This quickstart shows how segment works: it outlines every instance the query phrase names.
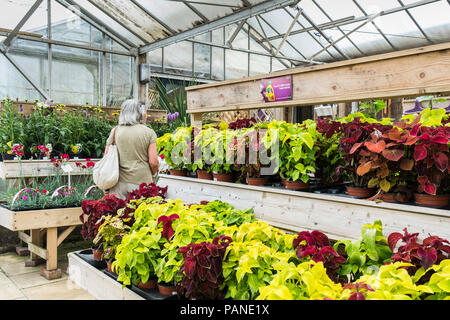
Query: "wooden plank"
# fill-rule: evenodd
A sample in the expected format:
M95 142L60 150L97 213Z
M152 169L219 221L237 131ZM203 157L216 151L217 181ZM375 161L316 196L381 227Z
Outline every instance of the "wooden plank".
M257 217L272 224L294 232L305 230L320 230L335 239L358 239L360 235L360 227L367 223L372 223L378 219L382 221L385 235L394 232L402 232L403 228L407 227L409 232L419 232L421 238L426 237L429 233L445 238L450 238L450 210L437 209L410 205L384 203L338 196L287 190L282 188L264 187L256 187L238 184L201 180L190 178L161 175L158 184L162 186L168 186L168 198L181 200L187 203L198 203L202 200L212 201L218 199L230 203L239 209L253 208Z
M21 160L20 162L17 160L6 160L1 162L0 163L0 178L5 179L15 179L23 177L27 178L32 177L42 177L51 176L55 175L55 168L53 164L48 160ZM72 159L67 162L72 168L71 176L88 175L92 174L91 170L83 170L77 167L76 166L76 162L81 162L83 163L87 160L83 159ZM94 162L97 162L101 159L90 159ZM62 173L63 177L67 175L66 173Z
M450 49L450 42L445 42L445 43L397 51L358 58L311 66L278 71L267 74L261 74L249 77L240 78L208 83L186 87L185 91L193 91L207 88L233 84L252 81L258 81L264 78L271 77L275 77L288 75L292 75L300 73L312 72L340 67L380 61L420 54Z
M58 236L57 242L57 246L59 246L65 239L75 228L77 226L71 226L67 228Z
M28 243L28 248L30 252L46 260L48 259L48 251L45 249L37 245L32 243Z
M31 240L31 236L25 233L26 232L19 231L18 234L19 239L23 241L28 244L28 243L32 242Z
M30 230L30 242L35 245L40 246L42 246L43 241L42 240L41 233L40 229L34 229ZM32 260L39 258L32 252L31 251L30 258Z
M406 54L387 54L377 58L373 57L366 58L290 70L284 73L292 75L293 87L293 100L282 102L263 103L260 91L260 79L280 75L276 73L242 79L232 82L219 82L214 84L198 86L187 91L188 113L225 111L230 110L244 110L262 108L288 107L364 100L376 98L388 98L450 92L450 42L444 45L432 46L433 48L412 49Z
M46 269L49 271L57 269L57 250L58 244L57 246L58 236L57 227L52 227L54 228L48 228L47 231L47 258Z
M0 206L0 224L6 228L13 231L37 229L67 226L74 226L82 224L79 217L82 213L82 207L34 210L26 211L11 211Z

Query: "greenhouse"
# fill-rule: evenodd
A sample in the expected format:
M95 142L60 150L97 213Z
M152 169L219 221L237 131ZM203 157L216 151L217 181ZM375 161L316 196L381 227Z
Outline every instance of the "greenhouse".
M435 0L0 0L0 300L143 300L157 308L173 304L168 317L201 315L215 301L208 317L217 318L233 315L277 315L272 300L450 300L450 0Z

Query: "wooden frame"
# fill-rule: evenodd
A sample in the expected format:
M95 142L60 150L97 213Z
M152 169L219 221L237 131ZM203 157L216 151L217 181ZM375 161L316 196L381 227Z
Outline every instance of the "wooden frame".
M320 65L298 68L245 78L200 85L186 88L187 94L188 113L191 113L192 123L197 126L201 120L201 114L205 112L213 112L267 108L290 107L356 101L378 98L411 97L427 94L444 93L450 92L450 42L440 44L343 61ZM264 103L260 91L260 80L264 78L281 76L292 75L293 87L293 100L287 101Z
M19 160L5 160L0 162L0 178L5 179L15 179L22 178L43 177L50 176L54 175L54 164L49 160L21 160L19 163ZM74 169L71 172L71 176L88 175L93 174L87 170L81 170L75 166L75 162L85 162L87 159L70 159L67 163ZM101 159L91 159L91 161L96 162ZM62 175L66 176L68 174L64 173Z
M57 267L57 248L74 229L77 225L81 225L81 221L79 217L82 213L82 207L33 210L25 211L12 211L0 206L0 225L12 231L18 231L20 239L26 243L30 252L30 259L34 260L39 257L46 260L46 272L40 274L49 279L61 277L61 273ZM46 248L42 247L43 238L46 234ZM58 234L58 227L67 227L62 232ZM29 236L23 231L30 230Z
M229 203L240 209L253 208L256 217L274 226L293 232L297 232L305 230L318 230L323 232L333 239L358 239L360 235L360 227L379 219L383 222L384 234L401 231L406 227L409 232L419 232L419 237L424 238L430 233L446 239L450 238L450 211L404 204L386 203L378 203L371 201L333 195L288 190L283 188L249 186L241 184L220 182L184 177L161 175L158 184L162 186L168 186L167 197L171 199L180 199L186 203L199 203L203 200L213 201L218 199Z
M147 122L158 122L167 123L167 111L162 109L147 109L148 119L147 117ZM21 101L13 103L17 105L21 104L23 108L23 114L28 115L33 113L34 102L28 102ZM113 113L120 111L120 107L116 107L100 106L99 108L103 110L108 117L109 121L114 119ZM65 109L69 110L74 109L85 108L87 105L65 105Z

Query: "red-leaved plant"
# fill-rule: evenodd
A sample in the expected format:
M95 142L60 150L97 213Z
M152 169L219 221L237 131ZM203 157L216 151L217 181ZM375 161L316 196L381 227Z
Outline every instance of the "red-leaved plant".
M348 300L366 300L365 297L365 292L368 291L376 291L368 285L364 283L360 282L355 282L357 283L348 283L343 285L343 289L348 289L353 291Z
M442 194L446 194L450 189L450 184L449 149L448 145L450 141L450 127L442 126L436 128L423 126L418 123L411 131L411 135L417 137L418 142L414 149L414 159L418 175L417 180L419 184L417 191L420 193L426 193L431 195Z
M239 119L233 122L229 123L228 128L233 130L236 129L250 128L257 122L255 118L253 117L251 118Z
M86 240L93 240L96 236L102 220L101 217L109 215L113 216L117 215L117 210L125 207L126 202L112 194L109 194L97 200L84 200L81 206L82 210L82 214L80 216L80 220L82 223L81 236ZM130 217L128 216L124 216L124 220ZM103 243L99 243L98 246L100 247Z
M230 237L222 235L214 238L212 243L205 242L197 243L192 243L187 246L179 248L178 252L182 254L184 259L184 263L179 272L180 275L184 275L183 279L178 283L177 290L179 295L183 295L189 299L222 299L224 294L220 289L224 279L222 271L222 263L225 255L226 249L232 241Z
M165 198L167 192L168 186L164 187L160 187L158 186L154 183L146 184L147 183L143 183L139 185L139 188L129 193L129 194L126 200L127 203L131 201L132 200L136 200L142 198L147 198L159 196L160 197Z
M172 226L172 221L180 218L178 214L173 214L169 216L163 215L158 218L157 224L163 223L163 227L162 236L165 237L169 242L175 232Z
M439 264L442 260L449 259L450 251L449 241L436 236L431 235L423 240L422 243L417 242L419 233L408 233L406 228L404 228L404 234L396 232L392 233L388 236L388 243L390 248L393 252L391 259L395 262L399 261L413 264L414 265L407 268L409 274L412 275L422 266L425 270L436 264ZM427 272L429 274L421 278L421 283L425 283L427 278L428 280L431 274ZM400 240L405 244L399 247L395 253L394 249Z
M296 252L296 256L300 259L302 259L309 256L314 262L323 262L324 266L327 270L327 274L330 278L332 280L337 283L339 279L337 272L339 265L346 262L346 259L341 256L333 249L327 236L319 231L315 230L311 232L307 231L301 231L293 241L293 247Z

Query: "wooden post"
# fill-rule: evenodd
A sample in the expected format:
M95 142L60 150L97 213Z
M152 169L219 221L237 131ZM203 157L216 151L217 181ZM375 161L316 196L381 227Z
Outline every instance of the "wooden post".
M46 267L47 265L47 270L50 271L55 270L57 267L57 240L58 236L57 231L57 227L47 228L47 251L48 257Z
M390 108L391 113L390 117L396 120L400 120L403 114L403 108L402 99L394 98L391 102Z
M191 114L191 126L193 127L197 127L201 128L202 126L202 113L195 113Z
M147 103L148 97L148 84L141 84L138 80L138 100L142 101L146 103ZM140 73L139 72L139 64L145 64L147 61L147 54L140 54L138 58L137 73ZM138 78L139 76L139 74L138 74Z
M30 235L29 242L27 243L31 243L40 247L42 247L43 239L43 234L40 229L33 229L31 230L30 231ZM25 266L28 267L34 267L44 263L45 261L43 258L31 251L30 252L30 260L25 261Z

